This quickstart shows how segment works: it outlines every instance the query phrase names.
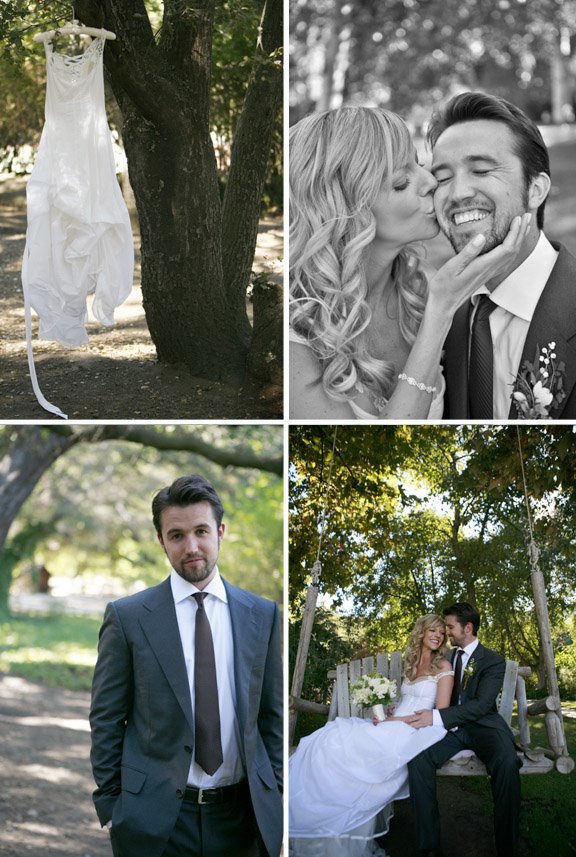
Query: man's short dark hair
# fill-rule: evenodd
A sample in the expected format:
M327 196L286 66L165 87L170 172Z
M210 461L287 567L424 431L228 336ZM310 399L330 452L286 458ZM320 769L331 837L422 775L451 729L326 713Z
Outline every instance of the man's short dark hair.
M217 526L220 527L224 513L224 509L219 497L212 485L202 476L196 474L178 478L170 485L159 490L153 498L152 507L153 522L157 533L161 535L161 514L163 510L171 506L177 506L182 507L201 502L208 502L212 507Z
M464 627L468 622L472 623L474 636L476 636L480 625L480 615L476 609L468 602L457 602L444 609L441 614L445 617L451 615L455 616L459 623Z
M477 120L489 120L501 122L509 128L515 140L515 153L522 163L526 190L532 179L542 172L550 176L549 154L541 134L536 124L521 110L510 102L500 97L478 92L466 92L455 96L442 108L434 112L427 133L427 142L433 148L441 134L448 128L458 123ZM537 213L537 226L543 229L545 200L539 206Z

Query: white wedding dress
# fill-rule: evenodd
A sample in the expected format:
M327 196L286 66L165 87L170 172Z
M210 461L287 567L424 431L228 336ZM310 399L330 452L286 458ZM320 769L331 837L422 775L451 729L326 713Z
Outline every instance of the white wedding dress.
M103 75L103 57L104 39L95 38L82 55L70 57L56 53L50 41L45 43L47 79L45 122L34 167L27 186L28 224L22 270L22 279L26 316L28 358L35 393L42 407L64 417L60 410L46 401L38 389L32 356L30 307L39 317L39 338L73 346L86 343L87 297L93 293L92 313L102 325L113 325L115 308L129 296L132 286L134 258L130 219L116 176L112 140L106 117Z
M409 796L407 762L447 735L445 728L433 726L417 729L399 721L386 721L374 727L372 721L358 718L337 718L302 740L290 760L289 781L289 817L290 857L366 857L383 853L373 839L388 832L390 818L393 814L392 802ZM434 708L438 680L445 675L453 675L453 671L445 671L433 676L422 677L412 681L404 680L401 687L401 697L394 713L399 716L410 714L417 710Z

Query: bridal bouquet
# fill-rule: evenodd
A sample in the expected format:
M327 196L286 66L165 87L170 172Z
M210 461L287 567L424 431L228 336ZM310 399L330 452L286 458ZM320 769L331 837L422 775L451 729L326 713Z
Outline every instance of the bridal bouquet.
M397 687L396 682L374 672L360 676L350 687L352 700L357 706L367 707L381 705L387 705L397 694Z

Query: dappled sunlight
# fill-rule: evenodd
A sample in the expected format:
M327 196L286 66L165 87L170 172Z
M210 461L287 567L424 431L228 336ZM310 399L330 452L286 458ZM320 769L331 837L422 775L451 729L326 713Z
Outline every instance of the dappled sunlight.
M42 780L46 782L55 783L79 784L83 781L83 777L70 771L69 769L61 767L47 766L39 764L32 764L30 765L22 765L19 770L21 774L30 776L37 780Z
M90 732L90 725L88 720L82 719L63 718L53 717L49 715L43 716L31 716L15 717L14 720L20 725L26 727L54 727L76 731L86 732Z

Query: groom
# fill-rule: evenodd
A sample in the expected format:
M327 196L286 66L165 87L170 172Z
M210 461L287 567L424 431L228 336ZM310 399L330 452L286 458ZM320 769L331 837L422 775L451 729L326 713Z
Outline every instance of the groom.
M472 749L485 764L490 775L494 806L494 823L497 857L515 857L518 847L520 796L519 762L510 728L497 712L496 698L501 689L505 671L505 661L500 655L484 647L476 637L481 616L469 603L458 602L443 610L448 635L455 646L452 658L455 674L450 707L432 711L417 711L409 722L416 728L432 725L444 726L449 732L442 740L417 756L408 764L410 793L416 821L418 843L422 855L440 855L440 825L436 793L436 769L461 750Z
M487 237L483 253L503 242L514 216L531 211L532 220L521 250L510 269L487 283L457 311L445 345L445 373L446 379L445 418L516 419L520 416L511 398L513 390L522 392L518 376L527 377L526 361L551 369L551 362L564 364L550 392L528 379L538 405L536 416L567 419L576 417L576 260L562 245L549 241L543 232L544 210L551 183L548 151L536 124L518 108L504 99L478 92L466 92L452 98L442 110L433 115L427 137L433 151L432 171L438 183L434 201L440 226L457 253L479 232Z

